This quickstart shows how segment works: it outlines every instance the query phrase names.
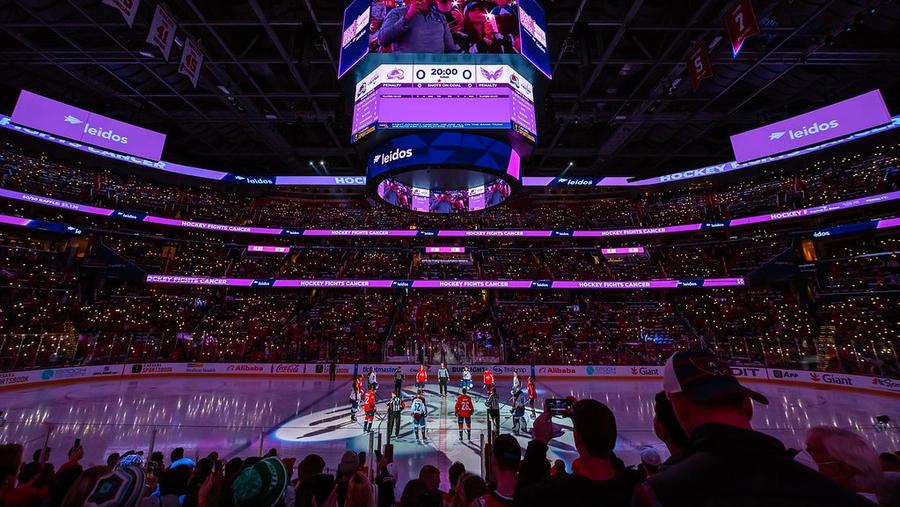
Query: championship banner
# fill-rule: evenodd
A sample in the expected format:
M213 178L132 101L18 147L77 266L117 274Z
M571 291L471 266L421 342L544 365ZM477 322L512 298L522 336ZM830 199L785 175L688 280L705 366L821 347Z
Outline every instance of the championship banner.
M140 2L140 0L103 0L102 4L110 6L116 9L121 13L129 27L132 27Z
M687 65L693 88L695 91L699 86L700 82L705 79L713 77L713 70L705 40L701 40L690 52L687 59Z
M731 41L732 47L733 57L737 56L745 41L751 37L760 33L760 29L756 15L752 4L752 0L737 0L727 11L725 15L725 25Z
M163 4L158 4L156 9L146 41L147 42L154 45L160 50L165 61L168 62L176 31L176 22L168 13Z
M185 42L183 52L177 73L183 74L189 77L194 87L196 87L199 78L200 70L203 62L204 56L198 44L191 39L189 37Z

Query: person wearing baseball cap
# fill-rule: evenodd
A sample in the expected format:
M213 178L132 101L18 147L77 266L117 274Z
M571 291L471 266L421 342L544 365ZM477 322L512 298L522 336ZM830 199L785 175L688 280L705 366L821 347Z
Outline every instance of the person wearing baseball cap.
M671 404L679 423L689 437L688 445L677 462L635 487L633 507L712 506L810 506L872 506L868 502L793 459L780 440L752 429L753 401L765 405L769 402L765 396L740 384L727 364L710 352L698 349L677 351L666 362L663 372L663 389Z
M551 440L562 434L562 427L553 423L547 411L536 418L533 425L533 439L528 445L520 468L515 490L515 505L522 507L544 507L550 505L572 507L627 507L631 505L633 491L638 479L636 475L621 470L617 465L614 450L618 436L616 418L610 408L597 400L581 399L574 403L571 418L572 435L578 456L572 463L572 473L551 477L547 454Z

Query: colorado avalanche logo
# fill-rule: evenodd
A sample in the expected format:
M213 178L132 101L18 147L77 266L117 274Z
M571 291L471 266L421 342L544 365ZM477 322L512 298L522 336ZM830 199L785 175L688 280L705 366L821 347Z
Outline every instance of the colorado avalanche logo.
M503 69L502 67L492 72L487 69L482 67L480 70L483 77L490 81L494 81L500 78L502 73Z
M387 78L389 80L403 80L405 76L403 69L399 68L394 68L388 73Z

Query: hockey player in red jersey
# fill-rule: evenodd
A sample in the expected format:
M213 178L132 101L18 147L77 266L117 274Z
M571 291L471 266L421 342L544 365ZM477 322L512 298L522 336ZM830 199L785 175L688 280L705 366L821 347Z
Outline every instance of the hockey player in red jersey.
M493 374L489 369L485 369L483 373L484 387L484 391L489 392L494 386L494 378Z
M535 407L537 394L534 379L532 376L529 376L527 382L527 391L528 401L531 411L532 419L536 418Z
M458 397L455 406L455 413L458 418L458 427L460 440L463 440L463 426L465 423L468 439L471 442L471 417L474 410L474 405L471 398L467 393L467 389L463 389L461 393Z
M427 370L424 364L420 366L416 376L416 385L417 389L423 390L427 381Z
M370 386L369 390L364 393L363 406L365 416L364 421L364 431L367 432L372 431L373 421L376 411L376 401L374 388Z

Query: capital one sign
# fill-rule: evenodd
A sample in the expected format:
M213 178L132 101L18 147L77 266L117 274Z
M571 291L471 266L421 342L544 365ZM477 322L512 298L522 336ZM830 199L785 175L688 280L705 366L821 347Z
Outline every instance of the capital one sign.
M23 89L11 117L12 122L21 125L87 144L118 152L156 161L160 160L161 155L166 138L164 134L126 123L30 92Z

